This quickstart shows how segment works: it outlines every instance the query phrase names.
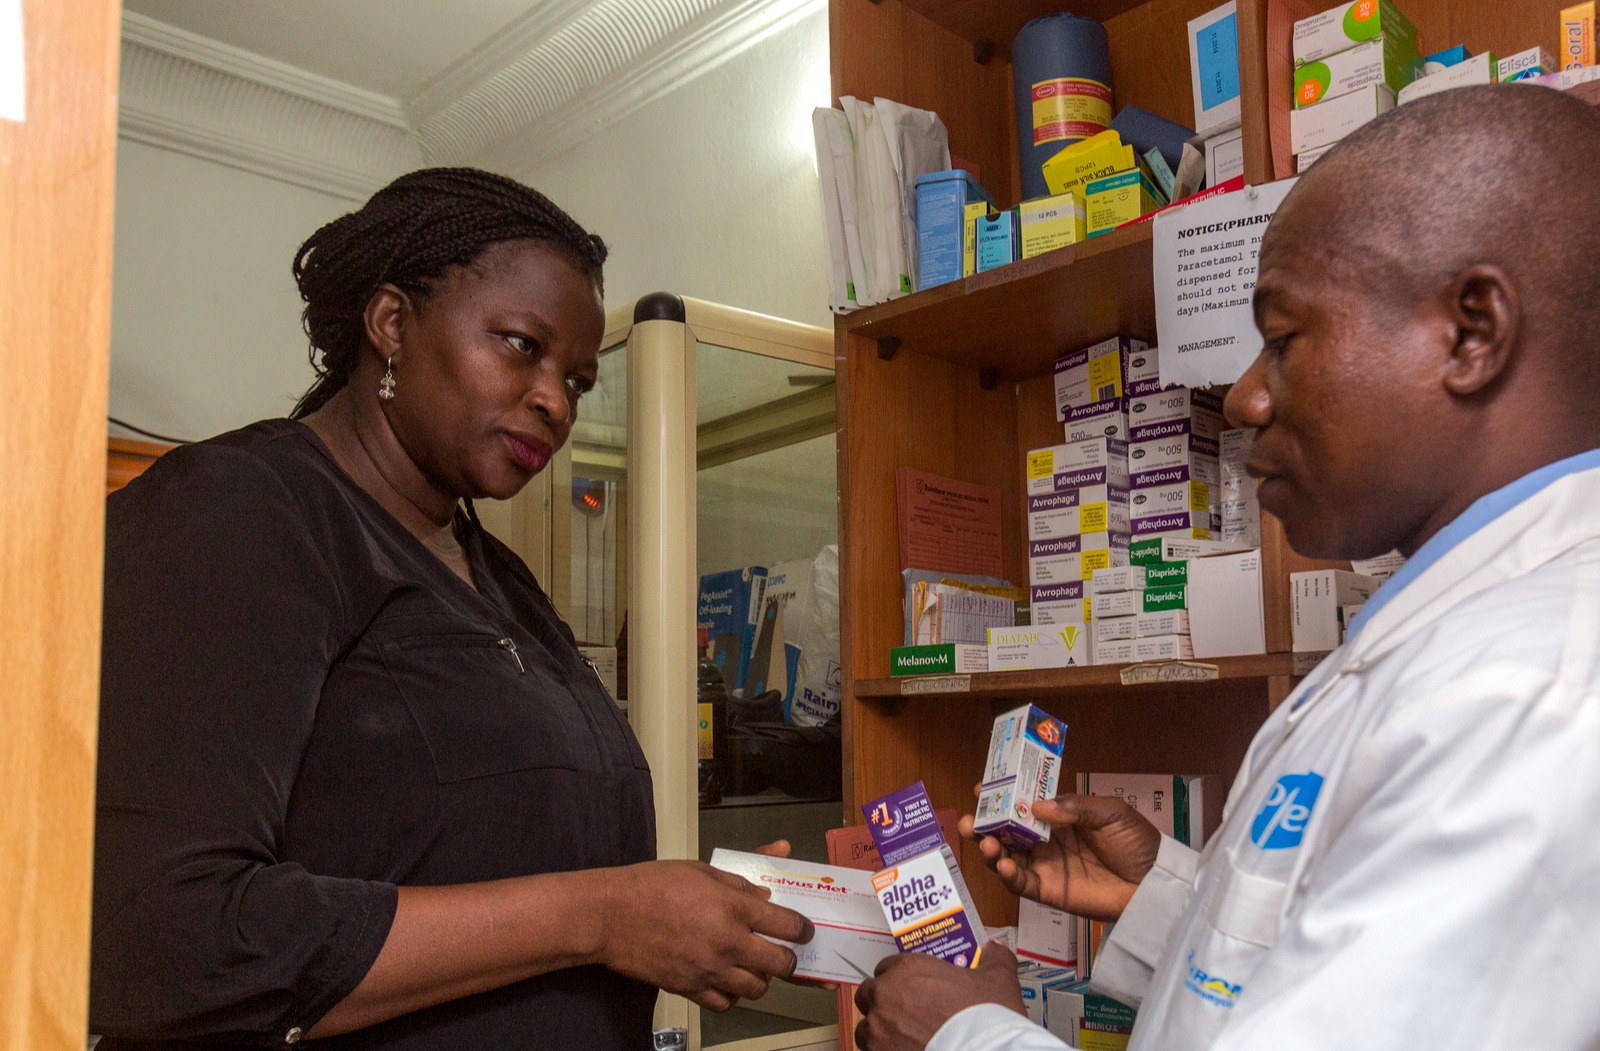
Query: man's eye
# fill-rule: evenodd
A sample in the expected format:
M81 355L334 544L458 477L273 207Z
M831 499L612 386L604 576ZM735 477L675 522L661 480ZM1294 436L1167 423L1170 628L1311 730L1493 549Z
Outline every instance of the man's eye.
M574 397L580 397L592 391L595 383L587 377L575 375L567 378L567 385Z
M532 355L537 347L536 342L527 337L510 333L501 335L503 339L511 348L524 355Z

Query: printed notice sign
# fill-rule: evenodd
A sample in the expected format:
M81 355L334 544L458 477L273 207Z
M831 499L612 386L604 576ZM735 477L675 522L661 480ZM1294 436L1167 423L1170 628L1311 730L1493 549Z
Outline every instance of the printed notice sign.
M973 484L901 466L896 473L900 554L902 569L923 569L942 573L983 575L999 578L1002 574L999 488Z
M25 44L23 36L22 0L0 0L0 119L21 122L25 120L25 95L26 79L24 66Z
M1161 384L1199 387L1237 381L1262 348L1251 305L1260 243L1271 217L1296 180L1291 178L1214 198L1157 215L1153 237L1155 291Z

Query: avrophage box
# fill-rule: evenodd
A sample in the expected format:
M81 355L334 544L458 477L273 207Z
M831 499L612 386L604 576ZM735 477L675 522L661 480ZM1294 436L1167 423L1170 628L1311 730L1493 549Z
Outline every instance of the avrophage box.
M796 976L856 985L872 975L879 961L899 951L872 885L872 874L866 871L717 848L709 861L714 868L733 873L771 892L772 903L795 910L811 920L816 931L811 941L802 945L783 942L796 952Z
M1045 540L1075 534L1105 532L1127 534L1131 531L1129 490L1103 485L1098 485L1027 498L1028 540Z
M890 931L902 951L928 953L962 968L971 966L987 937L952 851L944 839L932 805L920 781L864 805L862 811L885 868L870 879Z
M1027 455L1027 494L1039 495L1096 484L1109 484L1126 488L1127 458L1128 443L1111 439L1092 439L1029 451ZM1094 480L1084 480L1080 472L1102 468L1109 470L1107 475Z
M1035 818L1033 810L1038 801L1053 799L1057 791L1067 725L1037 707L1024 706L995 718L973 828L980 835L993 835L1012 850L1024 850L1050 839L1050 827Z

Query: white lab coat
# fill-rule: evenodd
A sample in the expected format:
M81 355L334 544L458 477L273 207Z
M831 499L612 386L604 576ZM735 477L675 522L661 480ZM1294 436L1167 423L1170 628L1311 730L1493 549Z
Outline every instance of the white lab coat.
M1352 1051L1535 1047L1545 1051L1600 1049L1600 620L1600 469L1568 474L1471 534L1376 610L1351 643L1334 652L1265 723L1235 781L1223 825L1202 856L1168 839L1095 964L1094 986L1141 1008L1129 1051ZM1003 1008L991 1005L964 1010L939 1030L929 1051L1032 1051L1065 1045Z

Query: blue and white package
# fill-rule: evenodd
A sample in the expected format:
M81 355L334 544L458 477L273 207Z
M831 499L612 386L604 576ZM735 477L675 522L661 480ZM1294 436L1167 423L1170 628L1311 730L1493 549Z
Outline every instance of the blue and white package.
M1026 850L1049 839L1050 827L1035 818L1033 810L1038 801L1052 799L1056 796L1064 748L1066 724L1031 704L996 717L973 824L978 835L994 836L1012 850Z

